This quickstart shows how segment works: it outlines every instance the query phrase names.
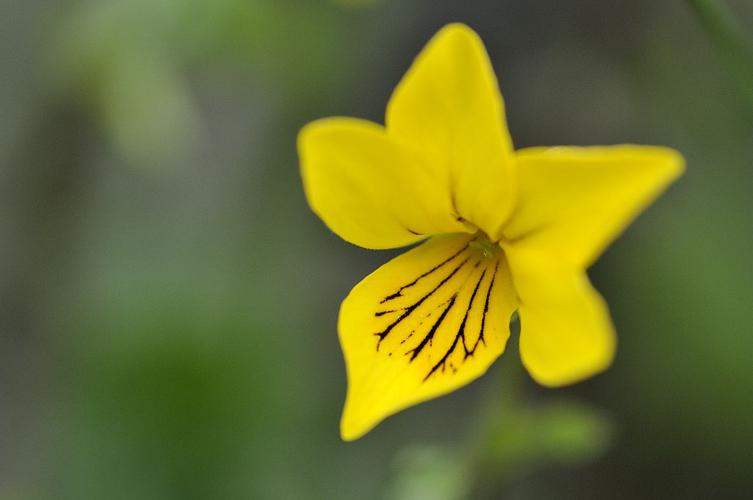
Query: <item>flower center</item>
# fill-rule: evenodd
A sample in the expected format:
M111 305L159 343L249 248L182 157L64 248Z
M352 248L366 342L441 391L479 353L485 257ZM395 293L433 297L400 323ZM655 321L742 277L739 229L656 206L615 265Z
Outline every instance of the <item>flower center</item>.
M474 239L468 245L478 250L484 258L491 259L496 257L496 256L501 250L498 244L494 242L483 232L479 230Z

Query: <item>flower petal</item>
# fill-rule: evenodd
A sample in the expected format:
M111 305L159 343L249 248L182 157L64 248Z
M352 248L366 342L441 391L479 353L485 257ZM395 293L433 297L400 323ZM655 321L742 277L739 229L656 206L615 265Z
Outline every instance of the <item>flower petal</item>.
M606 304L597 291L593 289L584 271L564 268L551 260L549 254L532 252L524 249L505 246L519 299L520 337L520 351L523 364L535 380L544 386L559 386L574 383L604 370L611 364L616 348L616 337Z
M446 176L437 175L419 154L387 135L383 127L367 121L349 118L329 118L309 123L299 134L298 146L305 191L311 207L333 231L346 240L362 247L378 249L399 247L413 243L430 234L465 231L466 227L454 215Z
M502 252L490 258L471 245L472 235L455 234L437 236L387 263L357 285L342 304L339 321L339 335L347 366L348 392L341 423L342 438L348 440L357 439L385 418L404 408L449 392L479 377L503 351L509 335L509 319L516 305L506 261Z
M504 230L504 237L521 245L542 249L548 248L555 252L558 259L568 261L575 267L587 267L600 255L606 246L682 172L684 160L676 151L667 148L625 145L609 147L567 147L522 149L516 152L517 173L519 189L517 206Z
M505 121L503 102L494 72L482 42L474 31L462 24L451 24L440 30L419 55L395 90L387 107L386 118L388 133L419 147L435 166L450 173L453 198L458 214L475 224L489 234L496 234L510 212L513 202L513 168L511 158L512 145Z

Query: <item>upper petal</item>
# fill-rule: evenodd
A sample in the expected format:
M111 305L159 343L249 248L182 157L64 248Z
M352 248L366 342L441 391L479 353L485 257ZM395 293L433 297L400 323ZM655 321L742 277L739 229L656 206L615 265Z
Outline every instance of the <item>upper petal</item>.
M482 42L476 33L463 24L451 24L439 31L417 58L395 90L387 107L386 120L388 133L420 147L435 166L449 172L454 201L458 214L490 234L495 234L506 219L513 204L514 173L511 160L511 142L505 121L503 102L494 72Z
M333 231L349 242L368 248L391 248L411 244L430 234L463 231L466 227L454 217L447 177L433 170L420 154L386 134L384 128L368 121L349 118L329 118L310 123L299 133L298 146L304 187L310 206Z
M518 311L520 319L520 351L523 364L534 379L544 386L560 386L576 382L602 371L610 365L614 357L616 346L616 336L607 307L603 299L591 285L584 271L560 265L547 254L507 245L505 249L509 259L516 291L520 302Z
M348 381L348 392L341 422L342 437L347 440L358 438L388 416L408 406L445 394L479 377L503 351L509 335L509 321L516 304L506 260L501 252L494 256L487 256L470 244L472 235L455 234L437 236L385 264L357 285L342 304L339 321L339 335L346 362Z
M574 268L590 265L611 241L683 171L684 159L671 148L626 145L609 147L567 147L522 149L516 152L518 191L517 205L503 232L506 239L539 250L549 249L560 259L571 263Z

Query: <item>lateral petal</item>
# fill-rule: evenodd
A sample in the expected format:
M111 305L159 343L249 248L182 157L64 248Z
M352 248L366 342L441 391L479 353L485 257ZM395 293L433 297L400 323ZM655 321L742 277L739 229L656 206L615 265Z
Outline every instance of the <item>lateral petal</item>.
M330 229L347 241L363 247L375 249L391 248L409 245L431 234L464 231L467 227L454 216L448 184L448 178L433 170L423 157L413 149L388 136L382 126L363 120L348 118L328 118L309 123L299 134L298 145L304 188L310 205Z
M608 147L564 147L523 149L516 152L518 187L517 205L503 232L504 238L522 246L540 249L550 249L557 258L571 263L575 268L589 266L626 227L641 212L674 180L682 173L684 161L680 154L670 148L624 145Z
M473 236L462 234L437 236L385 264L358 284L342 304L339 321L339 335L346 362L348 381L348 392L341 422L341 434L344 440L357 439L385 418L404 408L449 392L479 377L503 351L509 335L509 319L516 305L506 261L501 251L490 258L470 245Z
M514 172L511 159L512 143L506 126L503 102L495 75L482 41L474 31L462 24L451 24L439 31L418 56L395 90L387 107L386 118L388 133L419 147L436 166L449 173L454 203L458 214L484 230L488 234L496 234L506 219L513 204Z
M516 290L520 301L518 312L520 320L520 350L522 362L534 379L544 386L561 386L579 381L604 370L612 363L616 348L616 336L607 307L602 297L591 285L584 271L563 267L552 261L549 254L532 252L524 249L505 246L505 251L509 258Z

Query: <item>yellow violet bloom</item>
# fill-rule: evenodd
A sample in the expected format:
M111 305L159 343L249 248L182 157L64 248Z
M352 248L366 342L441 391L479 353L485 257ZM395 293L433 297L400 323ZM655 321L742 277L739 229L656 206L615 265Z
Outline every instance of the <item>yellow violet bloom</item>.
M621 231L683 171L684 160L676 151L661 147L626 145L606 147L539 147L514 150L505 122L503 102L489 58L478 35L465 25L451 24L440 30L422 51L395 90L386 109L386 126L354 118L325 118L306 125L297 139L304 187L310 205L332 231L353 244L372 249L388 249L426 241L384 265L361 281L341 304L338 331L347 366L348 390L340 430L344 440L358 439L386 417L414 404L451 392L482 375L506 347L511 316L517 309L521 323L520 352L524 366L539 384L553 387L573 383L608 368L616 348L615 332L604 300L591 286L585 271Z

